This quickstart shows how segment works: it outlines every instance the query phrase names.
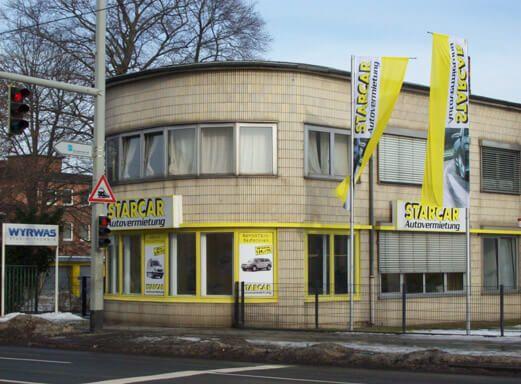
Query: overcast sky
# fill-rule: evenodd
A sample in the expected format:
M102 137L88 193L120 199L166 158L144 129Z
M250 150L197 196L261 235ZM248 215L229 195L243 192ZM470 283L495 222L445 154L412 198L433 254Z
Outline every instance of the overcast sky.
M267 30L273 35L273 43L265 58L269 60L297 62L321 65L350 71L350 55L399 56L418 57L409 64L405 81L426 85L430 83L431 37L427 30L467 38L471 59L472 93L479 95L521 103L521 0L358 0L256 0L257 8L267 23Z

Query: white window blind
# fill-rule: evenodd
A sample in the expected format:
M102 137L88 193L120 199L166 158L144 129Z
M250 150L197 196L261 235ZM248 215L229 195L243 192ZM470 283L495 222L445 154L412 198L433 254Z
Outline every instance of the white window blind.
M379 232L379 269L381 273L403 273L444 272L465 272L466 265L465 258L466 253L465 244L465 236L461 234L431 233L387 232Z
M379 151L378 156L379 160L378 167L379 181L384 182L412 184L416 184L421 185L423 181L424 166L426 143L426 139L391 135L384 135L379 144Z
M520 194L520 152L518 151L484 146L481 147L482 157L482 190L486 192L503 193Z

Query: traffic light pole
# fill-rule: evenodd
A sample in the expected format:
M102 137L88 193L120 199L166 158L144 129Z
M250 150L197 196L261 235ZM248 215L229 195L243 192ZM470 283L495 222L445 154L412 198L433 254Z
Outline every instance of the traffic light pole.
M88 87L12 73L0 71L0 79L36 85L94 96L96 97L95 108L94 143L93 148L93 184L104 174L105 166L104 150L105 134L105 58L106 0L97 0L96 29L96 61L95 88ZM103 251L98 249L97 228L97 217L103 214L101 204L94 204L92 210L91 233L91 279L90 300L91 320L90 327L92 331L100 330L103 325Z
M100 177L104 175L105 169L105 150L104 146L105 140L105 41L106 19L106 0L97 0L96 5L97 9L96 16L96 52L95 85L99 92L96 98L95 109L95 121L93 151L93 188ZM91 331L96 331L102 329L103 325L103 279L104 251L98 247L98 217L104 214L102 204L93 204L92 209L91 233L95 235L91 237L91 246L90 311L90 327Z

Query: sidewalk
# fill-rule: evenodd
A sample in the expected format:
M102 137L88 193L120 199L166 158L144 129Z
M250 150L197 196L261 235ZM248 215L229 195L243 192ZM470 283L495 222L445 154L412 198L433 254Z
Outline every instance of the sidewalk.
M325 365L352 367L397 369L439 372L468 372L488 374L509 374L521 376L521 336L498 337L409 334L404 335L337 332L323 332L280 330L172 328L135 327L108 325L99 333L89 333L87 321L58 323L29 316L20 316L0 326L0 345L27 345L41 347L160 356L215 359L237 361L290 364Z

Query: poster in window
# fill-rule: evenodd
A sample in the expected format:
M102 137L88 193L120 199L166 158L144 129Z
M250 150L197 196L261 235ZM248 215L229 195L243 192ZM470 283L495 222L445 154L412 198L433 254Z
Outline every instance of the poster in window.
M145 264L145 295L156 295L163 296L165 293L165 259L167 236L164 234L145 235L145 256L144 260Z
M245 295L251 297L269 297L273 296L274 286L274 276L273 272L274 264L274 254L273 233L267 232L246 232L239 235L239 260L240 264L239 281L244 282L245 286Z

